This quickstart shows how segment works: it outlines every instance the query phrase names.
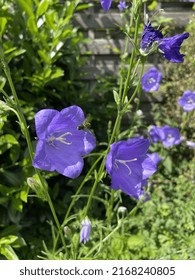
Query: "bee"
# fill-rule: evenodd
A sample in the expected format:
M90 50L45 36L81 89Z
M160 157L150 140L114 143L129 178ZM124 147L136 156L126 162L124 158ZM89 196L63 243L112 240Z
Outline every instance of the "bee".
M77 127L78 130L82 130L89 129L91 128L91 124L86 118L83 123Z

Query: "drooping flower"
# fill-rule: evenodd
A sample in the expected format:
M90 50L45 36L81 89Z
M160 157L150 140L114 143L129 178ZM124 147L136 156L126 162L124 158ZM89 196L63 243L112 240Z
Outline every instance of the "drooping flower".
M161 42L159 46L159 49L163 52L163 56L168 60L174 63L180 63L184 61L184 57L185 55L180 53L180 48L183 41L189 37L189 33L187 32L183 34L178 34L172 37L166 38L164 38Z
M160 81L162 80L162 74L154 67L152 67L149 71L142 76L141 83L143 90L147 92L154 92L158 90L160 85Z
M157 48L158 48L164 57L168 60L172 62L177 63L183 62L185 54L180 54L180 48L183 41L189 37L189 33L187 32L183 34L178 34L172 37L164 38L163 37L162 32L157 29L153 28L150 21L148 19L148 22L144 25L144 29L142 34L142 38L140 46L140 53L145 56L152 52Z
M165 148L171 147L171 146L175 145L180 144L181 140L181 135L180 137L179 129L177 128L173 128L167 125L166 125L162 127L160 127L152 126L150 130L149 129L149 134L152 139L154 143L158 141L161 141L163 144Z
M126 1L120 1L118 5L118 7L120 11L121 12L122 12L127 8L126 3Z
M149 54L154 45L158 45L162 40L163 39L163 35L162 35L161 31L157 30L153 28L150 22L144 25L144 29L142 34L142 38L140 46L140 50L141 54L145 55Z
M125 193L139 200L145 192L142 188L142 186L147 184L146 179L153 174L156 170L156 165L148 155L147 153L150 143L148 139L138 138L132 138L126 141L120 141L112 144L109 152L106 158L106 168L108 173L111 177L112 180L110 188L117 190L120 189Z
M100 0L101 5L103 9L107 12L110 8L112 3L112 0Z
M82 222L82 224L81 222L82 228L80 234L80 243L83 242L84 244L88 241L90 237L91 227L91 223L89 219L87 218L85 218Z
M188 90L184 92L182 97L178 99L178 104L183 107L184 111L187 112L191 111L195 109L195 92L193 92L189 90Z
M53 171L55 170L61 174L70 178L75 178L79 176L83 168L84 163L82 156L83 156L89 153L94 149L96 142L94 135L87 129L77 129L85 121L83 110L77 106L71 106L59 111L52 109L44 109L39 111L35 116L35 121L36 131L38 139L33 165L36 168L49 171Z

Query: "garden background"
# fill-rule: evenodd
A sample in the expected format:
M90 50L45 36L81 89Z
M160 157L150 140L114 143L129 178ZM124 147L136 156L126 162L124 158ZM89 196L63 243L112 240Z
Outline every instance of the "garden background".
M68 220L64 225L63 220L81 182L96 159L92 156L86 157L83 172L77 179L71 180L57 173L43 172L58 218L63 225L64 233L69 250L69 255L63 251L59 244L58 235L49 207L36 186L29 186L28 179L35 174L30 160L25 138L22 134L15 115L1 102L0 135L0 259L178 259L195 259L195 150L182 143L165 151L160 144L153 145L150 151L155 151L164 157L150 183L151 200L138 205L135 200L120 192L112 193L109 187L109 179L103 180L96 190L90 210L90 218L92 225L90 241L85 244L78 243L81 226L81 218L91 187L91 181L86 182L82 189L82 193L77 196ZM115 116L116 105L113 96L113 90L117 90L119 83L120 58L125 46L124 26L129 14L121 15L117 7L118 1L114 1L110 10L106 14L102 9L99 1L16 0L16 1L0 0L0 31L2 38L2 46L29 130L35 149L36 139L34 116L39 109L50 108L60 110L72 105L80 105L91 124L91 129L95 134L98 145L95 152L101 153L108 140L107 136L112 128L112 123ZM194 110L188 119L177 101L185 90L195 91L195 68L195 23L193 3L177 1L144 1L150 16L160 9L166 11L153 18L156 26L161 25L167 33L173 35L187 31L191 34L182 47L182 51L185 55L184 63L176 64L164 60L156 53L148 57L145 73L153 64L162 72L163 78L158 92L152 93L141 92L141 99L135 98L131 113L126 114L119 139L123 139L141 133L147 136L147 129L150 124L167 125L180 128L184 137L190 141L195 141L195 119ZM0 87L11 96L10 89L3 70L0 68ZM144 20L139 27L140 39L142 33ZM125 213L118 211L120 206L126 207ZM117 229L118 220L123 224ZM41 21L44 15L45 21Z

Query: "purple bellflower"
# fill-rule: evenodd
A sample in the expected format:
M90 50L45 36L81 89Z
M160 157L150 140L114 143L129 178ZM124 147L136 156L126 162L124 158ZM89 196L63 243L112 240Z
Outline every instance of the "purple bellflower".
M172 37L164 38L163 37L162 33L158 29L154 29L151 24L149 20L148 23L144 25L144 29L142 34L142 38L140 46L140 53L143 55L147 55L152 52L156 48L154 47L158 47L164 57L168 60L174 63L179 63L184 61L184 54L180 54L180 48L183 41L189 37L189 33L187 32L183 34L179 34Z
M147 186L147 178L153 174L156 170L156 163L149 157L147 153L150 143L148 139L138 138L132 138L126 141L120 141L112 144L109 152L106 158L106 168L108 173L111 177L112 181L110 187L115 190L119 189L128 195L134 198L139 200L145 193L141 186Z
M146 55L149 54L154 45L155 45L159 44L162 40L163 39L163 35L162 35L161 31L157 30L153 28L150 22L144 25L144 29L142 34L142 38L140 46L140 51L141 53Z
M180 63L184 61L184 54L180 54L180 48L183 41L189 37L189 33L187 32L183 34L179 34L172 37L166 38L164 38L161 42L159 46L159 49L163 52L163 56L168 60L171 62L176 63Z
M53 171L55 170L61 174L70 178L75 178L79 176L83 168L84 163L82 157L92 151L96 145L96 141L94 136L88 129L79 129L79 126L85 121L83 110L77 106L71 106L59 111L52 109L44 109L39 111L35 116L35 123L38 140L34 157L33 166L36 168L48 171Z
M126 1L120 1L118 5L118 7L120 11L121 12L122 12L127 8L126 3Z
M83 242L84 244L89 240L90 236L91 228L91 224L90 220L86 218L86 219L83 220L81 224L82 226L82 228L80 234L80 243Z
M141 83L143 90L147 92L154 92L158 90L160 85L160 81L162 80L162 74L154 67L152 67L149 71L142 76Z
M195 92L193 92L189 90L188 90L184 92L182 97L178 99L178 104L183 107L184 111L187 112L191 111L195 109Z
M100 0L101 5L103 9L107 12L109 10L112 3L112 0Z
M161 141L163 144L165 148L171 147L171 146L175 145L180 144L181 140L181 135L180 137L179 129L177 128L171 128L170 126L166 125L162 127L160 127L152 126L150 130L149 129L149 134L152 139L152 140L155 144L157 141Z

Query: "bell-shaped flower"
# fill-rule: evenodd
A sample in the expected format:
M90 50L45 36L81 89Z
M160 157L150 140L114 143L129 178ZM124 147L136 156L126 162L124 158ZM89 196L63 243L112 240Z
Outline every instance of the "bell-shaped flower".
M164 38L161 42L159 46L159 48L162 52L164 57L171 62L176 63L180 63L184 61L184 57L185 55L180 53L180 48L183 41L189 37L189 33L187 32L183 34L178 34L172 37Z
M184 57L185 55L180 53L180 48L183 41L189 37L189 33L187 32L183 34L178 34L172 37L164 38L163 37L162 32L157 29L153 28L150 21L148 19L148 22L144 25L144 29L142 33L142 37L140 47L140 51L141 55L146 56L151 53L155 51L158 48L164 57L168 60L174 63L179 63L184 61Z
M101 5L103 9L107 12L110 8L111 6L112 0L100 0Z
M91 223L89 219L87 218L85 218L82 222L82 224L81 222L82 228L80 234L80 243L83 242L84 244L88 241L90 237L91 227Z
M152 139L153 142L161 141L164 147L167 148L172 147L170 146L176 145L181 143L181 138L180 133L178 128L173 128L167 125L160 127L152 126L150 130L149 129L149 134Z
M122 12L127 8L126 3L126 1L120 1L118 5L118 7L120 11L121 12Z
M183 107L184 111L187 112L191 111L195 109L195 92L193 92L189 90L188 90L183 93L183 96L178 99L178 104Z
M160 85L160 81L162 80L162 75L155 67L151 67L149 71L142 76L141 83L142 87L145 92L154 92L158 90Z
M144 29L142 33L142 37L140 47L140 51L142 55L147 55L151 52L153 48L159 44L162 40L163 39L163 35L162 35L161 31L157 30L153 28L150 22L148 22L148 23L144 25Z
M149 157L147 153L150 143L148 139L138 138L132 138L126 141L120 141L112 144L109 152L106 158L106 168L108 173L111 177L112 182L110 187L116 190L120 189L125 193L139 200L144 193L142 186L147 184L146 179L153 174L156 170L156 163Z
M81 129L79 128L85 120L84 114L81 108L77 106L71 106L59 111L52 109L44 109L39 111L35 116L35 123L38 140L34 157L33 166L36 168L48 171L53 171L55 170L61 174L70 178L75 178L79 176L83 168L84 163L82 157L92 151L96 145L96 141L94 135L87 129Z

